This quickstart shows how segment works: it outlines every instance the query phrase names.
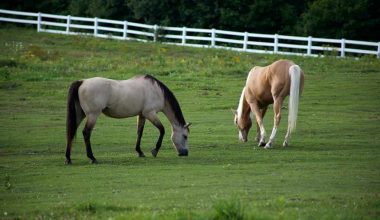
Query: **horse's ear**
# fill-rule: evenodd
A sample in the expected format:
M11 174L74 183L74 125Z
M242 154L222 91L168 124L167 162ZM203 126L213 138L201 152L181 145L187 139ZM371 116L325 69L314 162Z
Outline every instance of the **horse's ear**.
M184 125L184 129L185 128L189 129L189 126L193 123L186 123L188 124Z

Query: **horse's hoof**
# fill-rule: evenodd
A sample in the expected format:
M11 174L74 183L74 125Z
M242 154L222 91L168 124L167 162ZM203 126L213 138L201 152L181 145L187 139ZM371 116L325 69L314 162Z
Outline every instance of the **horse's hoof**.
M139 157L145 157L145 154L143 153L139 153Z
M91 160L91 164L98 164L98 162L95 158L94 160Z
M283 143L283 147L288 147L288 142L284 141Z
M256 135L255 140L255 142L259 143L261 139L261 135Z
M264 142L259 142L258 147L262 147L266 146L266 143Z
M272 148L272 144L271 143L267 143L264 148L267 149L268 149Z
M65 162L66 165L71 165L72 163L71 159L67 159Z
M156 157L158 153L158 150L154 149L152 149L151 152L154 158L155 157Z

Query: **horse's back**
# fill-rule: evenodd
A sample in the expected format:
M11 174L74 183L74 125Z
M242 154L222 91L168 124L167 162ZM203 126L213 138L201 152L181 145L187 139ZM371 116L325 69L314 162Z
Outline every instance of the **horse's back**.
M249 93L250 99L255 99L263 105L273 104L273 96L280 95L285 96L289 93L290 83L289 69L292 65L296 65L292 61L288 60L279 60L269 65L264 67L255 66L250 72L248 76L246 85L249 89Z
M98 113L102 112L108 116L118 118L122 118L134 116L144 112L162 108L164 102L160 90L150 82L142 77L136 77L126 80L115 80L97 77L84 80L82 85L79 90L79 96L82 108L86 114L91 112Z
M165 99L162 91L156 84L142 76L141 77L137 77L127 80L120 81L118 89L114 90L114 96L113 104L114 109L125 109L125 112L129 112L129 116L133 116L141 113L144 114L153 111L157 112L163 110L164 106Z
M285 81L285 80L288 81L290 80L289 73L289 69L292 65L296 65L295 64L293 61L287 60L281 60L277 61L268 66L270 71L269 72L272 79L270 80L276 80L274 79Z

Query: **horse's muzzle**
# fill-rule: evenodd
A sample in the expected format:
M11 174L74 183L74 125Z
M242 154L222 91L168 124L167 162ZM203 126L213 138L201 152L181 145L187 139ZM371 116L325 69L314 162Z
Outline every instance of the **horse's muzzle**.
M188 156L188 150L186 149L183 149L179 150L178 156Z
M239 139L240 141L245 143L246 141L247 143L247 135L243 135L241 131L239 133Z

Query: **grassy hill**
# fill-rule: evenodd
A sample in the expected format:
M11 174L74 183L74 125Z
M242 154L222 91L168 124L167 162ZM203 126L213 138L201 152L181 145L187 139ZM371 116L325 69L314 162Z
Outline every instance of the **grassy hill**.
M256 219L379 219L380 213L380 60L372 57L342 59L333 57L319 58L251 54L212 49L200 49L159 44L97 39L90 37L57 35L38 33L33 29L0 27L0 219L41 219L80 218L107 219ZM92 135L93 151L100 164L92 165L86 157L82 136L79 131L72 152L73 166L64 166L66 101L67 90L72 81L95 76L124 79L143 73L150 73L165 83L175 94L182 108L186 121L193 122L189 139L189 158L178 158L170 140L170 126L164 115L159 115L168 131L157 159L148 154L158 138L158 131L147 122L141 147L148 157L139 159L134 150L136 135L136 118L118 120L101 116ZM296 131L288 148L280 147L286 131L287 110L283 108L283 118L274 148L269 151L256 147L252 130L248 143L239 143L231 109L236 108L248 71L255 65L267 65L280 58L291 59L301 66L306 75L304 92L301 100ZM272 108L264 119L268 134L273 122Z

